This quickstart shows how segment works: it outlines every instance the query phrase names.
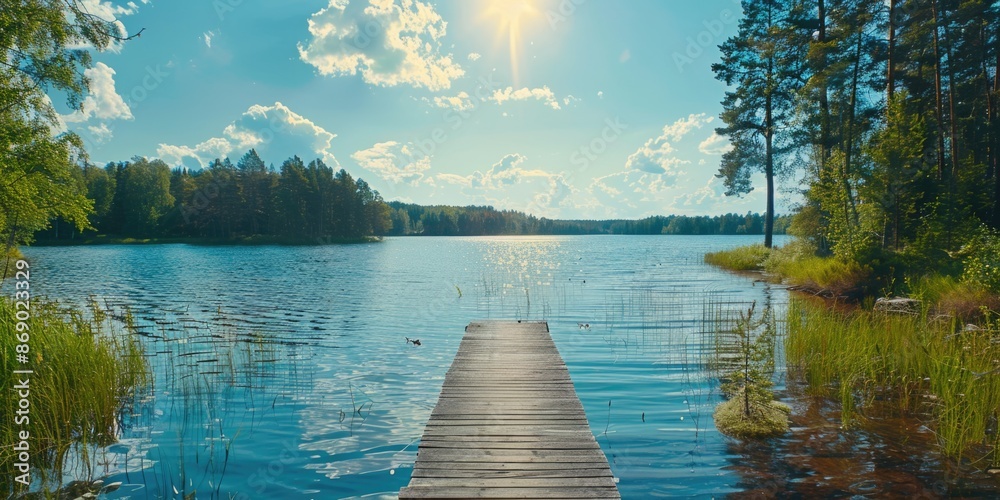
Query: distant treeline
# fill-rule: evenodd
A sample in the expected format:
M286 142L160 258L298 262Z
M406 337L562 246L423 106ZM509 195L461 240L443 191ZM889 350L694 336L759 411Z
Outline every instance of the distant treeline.
M763 234L764 216L755 213L708 216L689 216L677 215L648 217L640 220L558 220L539 218L516 211L498 210L488 206L425 206L395 202L388 202L392 224L391 235L476 236L485 235L572 235L595 234L655 234L716 235ZM790 221L790 216L776 216L775 233L784 235Z
M72 176L94 206L89 219L95 233L110 236L144 238L200 238L218 240L258 239L303 242L317 242L356 239L387 234L390 228L389 208L378 193L363 180L354 178L344 170L335 171L318 159L305 164L297 155L284 161L278 169L268 167L255 151L251 150L234 165L229 159L216 160L207 168L199 170L171 169L162 161L137 157L128 162L110 163L103 168L93 166L77 167ZM52 228L36 235L41 240L64 240L78 237L71 225L57 220Z
M724 234L763 234L764 216L754 213L713 216L658 216L637 220L554 220L487 206L425 206L396 202L386 203L364 180L354 178L344 170L335 171L318 158L305 164L297 155L283 162L278 168L268 167L253 149L233 164L228 158L217 160L202 170L172 169L161 160L136 157L126 162L112 162L103 167L92 166L74 167L71 175L75 190L84 194L94 206L89 216L90 226L82 240L101 234L113 238L196 239L219 241L271 241L313 243L352 240L388 235L469 236L496 235L669 234L711 235ZM41 241L80 240L82 236L70 222L55 220L50 228L35 235ZM776 217L775 233L783 234L788 226L789 217Z

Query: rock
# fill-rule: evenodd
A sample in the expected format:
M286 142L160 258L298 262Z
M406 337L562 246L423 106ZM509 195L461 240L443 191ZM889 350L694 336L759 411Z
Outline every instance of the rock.
M122 482L118 481L120 482L115 482L107 484L104 488L103 487L102 493L108 493L113 492L117 490L121 487L122 483Z
M987 470L987 473L995 475L1000 474L1000 469L991 469Z
M962 330L964 332L978 332L983 330L980 326L973 324L970 323L965 325Z
M914 315L919 314L921 307L921 300L900 297L894 298L888 298L884 297L876 300L873 310L891 314L903 314Z

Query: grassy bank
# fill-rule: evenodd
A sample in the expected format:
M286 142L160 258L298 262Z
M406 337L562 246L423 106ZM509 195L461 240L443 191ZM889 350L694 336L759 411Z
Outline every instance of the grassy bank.
M813 294L834 297L860 298L866 293L870 292L876 285L872 268L855 262L815 256L812 248L802 242L793 242L783 247L770 249L766 248L762 245L750 245L706 254L704 258L705 262L728 270L740 272L762 272L769 280L790 285Z
M14 482L17 458L12 445L21 441L19 431L27 431L33 486L40 484L51 490L56 489L65 472L75 477L89 477L96 459L94 451L117 440L119 414L131 406L137 393L147 387L150 376L141 346L129 333L112 327L111 322L95 307L92 320L77 311L60 311L56 305L33 299L30 303L30 320L18 322L18 310L25 317L23 306L19 309L12 300L2 299L0 303L0 346L4 355L0 361L0 384L6 389L0 392L0 442L0 467L2 492L20 491L21 486ZM22 399L26 399L28 420L15 425L16 409L23 407ZM26 398L11 389L26 378L30 393ZM16 357L24 340L28 348L25 362ZM31 374L13 374L14 370L33 370Z
M987 271L971 274L978 262L969 259L960 276L928 272L928 266L912 266L907 270L923 269L924 275L912 276L874 258L865 264L833 258L821 258L807 245L797 241L782 248L766 249L762 246L742 247L706 255L705 262L735 271L760 271L768 281L779 282L829 298L852 298L855 307L834 307L835 302L793 297L788 309L785 349L790 373L807 383L809 392L839 401L845 426L889 410L920 417L935 431L945 455L975 460L988 467L1000 467L1000 434L997 429L1000 411L1000 298L979 275L992 270L988 262L982 266ZM908 308L896 313L883 312L872 306L876 296L908 295ZM900 265L906 261L898 255L887 258ZM953 263L941 262L940 269L948 269Z
M980 326L964 326L955 319L931 319L925 314L912 316L887 314L861 310L842 312L800 299L793 299L788 311L786 354L791 371L808 383L809 390L816 394L839 399L845 424L866 418L866 412L875 402L886 403L900 411L924 415L937 435L943 450L949 456L980 460L989 467L1000 466L1000 436L996 428L1000 411L1000 326L989 318Z

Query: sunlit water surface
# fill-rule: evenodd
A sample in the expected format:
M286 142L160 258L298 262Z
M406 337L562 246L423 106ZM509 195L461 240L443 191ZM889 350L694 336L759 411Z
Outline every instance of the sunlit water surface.
M568 366L593 431L607 456L624 498L667 496L710 497L762 488L765 493L777 489L767 452L736 447L713 428L712 410L722 400L711 364L718 322L755 301L783 308L789 292L704 265L703 253L759 241L759 237L601 236L593 237L391 238L376 244L313 247L160 245L28 248L34 293L81 306L90 295L114 311L131 310L140 327L157 380L152 394L127 418L121 441L107 450L101 460L110 480L126 483L116 496L158 498L195 491L198 498L289 498L392 497L409 481L418 443L466 324L477 319L545 319ZM784 391L784 371L778 368L776 390ZM421 346L409 345L404 338L420 339Z

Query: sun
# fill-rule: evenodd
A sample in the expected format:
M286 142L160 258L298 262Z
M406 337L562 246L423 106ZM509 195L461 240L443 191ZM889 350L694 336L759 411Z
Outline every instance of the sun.
M531 20L540 17L542 13L536 0L490 0L484 13L485 17L495 19L497 23L497 34L499 39L507 35L510 55L512 74L515 85L518 81L518 50L521 44L522 26Z

